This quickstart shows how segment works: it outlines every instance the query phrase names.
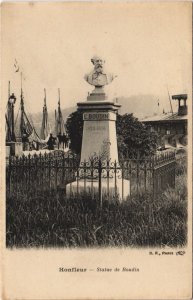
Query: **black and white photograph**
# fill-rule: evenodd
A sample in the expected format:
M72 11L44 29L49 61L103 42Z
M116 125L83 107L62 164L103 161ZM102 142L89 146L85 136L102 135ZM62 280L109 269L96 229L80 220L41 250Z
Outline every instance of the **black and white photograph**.
M182 278L186 273L185 268L189 251L191 194L189 182L191 183L191 162L192 67L192 10L190 2L98 3L64 2L50 3L31 2L27 3L2 3L2 116L3 122L2 145L4 149L5 195L5 248L10 254L16 251L72 251L89 251L91 256L93 251L137 251L148 254L147 258L157 259L157 265L170 256L185 260ZM109 293L76 295L77 299L89 298L94 299L109 299L115 295L116 299L131 299L129 294ZM85 272L83 266L78 271L75 264L66 266L60 265L59 272ZM112 272L103 264L89 268L89 272ZM179 299L189 299L188 279L184 294L179 284ZM140 272L140 267L122 265L121 270L136 273ZM149 296L146 292L140 296L140 292L132 295L141 299ZM175 292L167 294L162 297L177 299ZM150 298L158 299L156 292ZM21 293L23 299L33 299L26 296ZM70 293L69 299L75 299Z

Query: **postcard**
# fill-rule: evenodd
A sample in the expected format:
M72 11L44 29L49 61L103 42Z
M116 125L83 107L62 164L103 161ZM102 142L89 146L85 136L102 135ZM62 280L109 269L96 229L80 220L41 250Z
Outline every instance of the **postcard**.
M126 2L6 2L1 5L1 187L1 287L2 299L34 299L192 299L192 2Z

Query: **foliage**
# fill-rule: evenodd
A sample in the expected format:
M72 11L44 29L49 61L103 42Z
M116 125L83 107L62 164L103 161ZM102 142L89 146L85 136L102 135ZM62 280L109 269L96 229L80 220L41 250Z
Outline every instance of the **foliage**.
M126 201L120 204L115 199L111 202L104 201L102 210L95 199L92 199L89 195L82 197L75 197L70 199L56 193L52 195L49 194L30 197L21 196L16 198L12 197L7 197L6 212L6 227L7 231L6 238L6 243L8 247L99 247L128 246L133 247L184 246L187 241L187 203L186 178L181 174L177 179L176 189L169 189L165 192L157 199L153 201L152 197L146 193L138 197L132 196Z
M77 111L70 114L70 115L67 119L66 126L67 132L71 142L70 141L70 146L71 150L77 154L80 154L81 150L82 141L83 129L83 113L79 111Z
M154 132L150 132L147 126L141 122L131 114L126 114L122 115L117 115L117 134L118 144L119 156L124 157L131 157L139 155L140 158L146 156L150 155L155 153L157 146L157 139L158 135Z
M119 157L124 157L133 156L135 157L137 153L141 157L149 155L155 153L157 145L157 133L148 131L148 127L141 122L131 114L118 115L118 113L116 125L118 145ZM67 120L66 127L67 125L67 131L71 141L71 148L75 153L80 154L81 148L82 139L83 131L83 123L82 112L77 111L72 113Z

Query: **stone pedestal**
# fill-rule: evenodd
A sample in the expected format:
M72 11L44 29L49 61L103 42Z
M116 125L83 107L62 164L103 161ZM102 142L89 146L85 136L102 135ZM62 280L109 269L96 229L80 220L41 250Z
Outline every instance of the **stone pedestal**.
M130 182L129 180L121 179L117 178L116 187L115 189L115 182L114 178L110 180L109 179L109 183L107 183L107 179L102 178L101 184L102 198L108 200L109 202L113 202L115 198L115 194L117 195L120 202L121 202L127 199L127 198L130 194ZM98 180L90 181L91 180L86 180L86 187L84 181L85 180L77 180L66 186L66 195L69 196L82 195L80 194L84 195L85 191L91 195L99 195L99 184Z
M112 163L116 162L118 165L118 155L116 131L116 113L120 106L120 105L111 101L107 101L107 97L101 88L96 89L87 97L87 101L78 103L77 102L78 110L83 111L83 118L84 122L81 155L81 162L89 162L90 160L100 158L102 162L110 159ZM109 179L108 184L106 179L101 176L101 185L103 194L108 193L113 194L117 193L122 200L126 198L130 193L129 181L121 179L122 175L119 170L119 174L116 175L116 178ZM85 192L85 181L81 179L77 181L67 185L66 188L67 195L73 192L73 193L77 191L77 183L79 191L84 190ZM86 180L86 189L88 192L92 189L97 192L99 188L99 180L92 181Z
M22 142L16 142L15 145L15 156L19 156L23 155L23 146Z
M118 155L116 139L116 130L115 125L116 117L116 113L112 111L109 107L109 103L106 103L106 111L96 111L95 108L91 111L87 112L84 112L83 117L84 123L83 136L81 154L81 161L88 160L96 156L100 157L109 158L113 161L118 161Z
M10 146L8 145L6 145L6 158L9 158L10 154Z
M13 156L21 156L23 153L23 147L22 142L18 142L20 141L16 142L9 142L5 145L8 147L10 147L10 155Z

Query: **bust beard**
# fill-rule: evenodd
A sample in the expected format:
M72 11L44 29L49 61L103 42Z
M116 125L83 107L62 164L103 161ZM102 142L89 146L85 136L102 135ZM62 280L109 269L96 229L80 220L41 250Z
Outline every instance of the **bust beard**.
M103 72L96 72L96 70L95 70L91 72L90 73L85 75L85 77L84 77L86 81L90 84L94 86L104 86L110 83L111 83L115 76L113 74L109 74L102 71Z
M103 71L102 69L101 71L97 71L93 72L92 77L93 79L97 79L100 75L106 75Z
M95 66L94 71L95 72L99 73L103 73L103 66Z

